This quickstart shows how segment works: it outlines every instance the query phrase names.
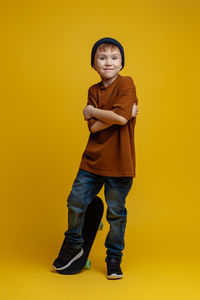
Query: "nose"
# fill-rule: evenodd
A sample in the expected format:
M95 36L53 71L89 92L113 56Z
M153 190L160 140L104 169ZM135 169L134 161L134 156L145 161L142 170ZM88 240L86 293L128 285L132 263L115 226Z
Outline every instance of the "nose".
M110 66L111 64L111 59L109 58L107 58L105 64L106 66Z

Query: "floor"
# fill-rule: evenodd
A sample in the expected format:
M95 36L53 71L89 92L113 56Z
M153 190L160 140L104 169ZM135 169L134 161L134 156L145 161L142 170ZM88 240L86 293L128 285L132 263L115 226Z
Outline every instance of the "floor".
M85 270L78 274L74 275L59 275L52 267L52 254L39 258L29 257L16 257L12 259L5 255L1 265L1 288L0 300L6 300L11 299L16 300L49 299L122 299L151 300L178 299L182 300L186 299L191 300L200 299L199 280L199 263L192 259L188 261L181 258L160 260L161 258L151 257L146 255L134 253L134 260L129 251L121 264L125 278L117 280L108 280L106 277L106 265L104 261L104 255L95 254L95 250L92 250L90 257L92 264L90 270Z

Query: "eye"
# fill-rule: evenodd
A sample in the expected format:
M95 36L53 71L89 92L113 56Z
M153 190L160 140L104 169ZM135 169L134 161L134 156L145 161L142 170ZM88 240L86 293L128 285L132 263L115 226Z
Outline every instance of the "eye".
M114 59L118 59L118 57L113 57Z

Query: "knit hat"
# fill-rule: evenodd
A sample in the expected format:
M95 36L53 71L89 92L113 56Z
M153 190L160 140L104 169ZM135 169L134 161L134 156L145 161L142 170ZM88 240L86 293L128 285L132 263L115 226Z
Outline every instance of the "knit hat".
M94 59L95 53L100 44L105 43L111 43L116 45L119 49L121 54L122 60L122 68L120 69L123 69L124 65L124 50L121 44L115 39L108 37L104 37L106 38L103 38L97 41L94 45L91 52L91 65L93 68L94 61L93 63Z

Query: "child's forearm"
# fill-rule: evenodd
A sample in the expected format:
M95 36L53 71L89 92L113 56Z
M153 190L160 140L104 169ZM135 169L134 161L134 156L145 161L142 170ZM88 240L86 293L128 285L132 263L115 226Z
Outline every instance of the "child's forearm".
M92 112L92 117L94 117L101 121L105 122L111 125L116 124L121 125L126 124L123 122L125 122L123 117L115 113L111 110L106 110L100 109L93 107Z
M95 133L96 132L103 130L113 125L113 124L106 123L99 120L98 120L91 126L90 130L91 128L91 132Z

